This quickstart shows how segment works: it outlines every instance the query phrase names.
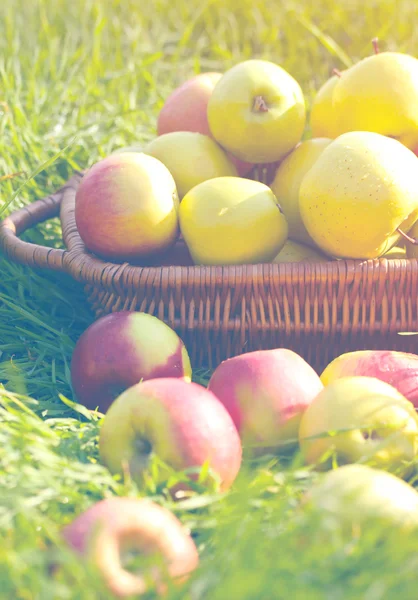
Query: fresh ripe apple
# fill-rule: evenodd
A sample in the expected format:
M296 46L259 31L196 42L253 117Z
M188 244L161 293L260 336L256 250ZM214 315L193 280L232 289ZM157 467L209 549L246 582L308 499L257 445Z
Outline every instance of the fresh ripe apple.
M289 237L293 240L315 247L315 244L307 232L300 215L299 208L299 191L302 180L321 154L324 149L329 145L332 140L327 138L316 138L301 142L281 163L276 172L275 177L270 186L279 202L287 220L289 227Z
M175 584L183 583L198 565L199 557L197 549L191 537L177 517L169 510L151 500L127 497L113 497L95 503L63 529L62 535L67 544L76 552L95 565L108 589L118 598L129 598L146 593L149 587L148 576L152 574L152 578L159 592L163 592L165 588L166 571L169 578ZM154 565L152 571L146 574L147 578L131 571L124 567L123 562L124 554L139 552L153 560ZM159 567L160 561L166 564L164 571Z
M71 374L73 389L79 401L93 411L97 406L104 413L116 397L123 391L142 380L164 377L183 378L190 381L192 373L189 357L185 346L174 330L156 317L142 312L119 311L99 318L84 331L77 342L72 355Z
M404 396L418 408L418 355L404 352L385 350L360 350L342 354L329 363L320 376L325 387L338 378L349 376L364 376L375 377L393 386Z
M168 169L158 160L143 153L127 152L110 155L93 165L83 177L77 189L75 201L75 218L78 231L87 248L95 254L115 262L135 260L163 251L174 243L178 235L178 196L174 180Z
M359 529L365 534L369 531L379 535L385 536L389 530L396 530L397 534L409 532L418 527L418 493L413 487L393 474L361 464L350 464L331 470L312 485L303 498L302 504L311 514L316 525L315 530L320 533L327 531L334 535L337 530L350 537Z
M404 259L408 258L407 255L406 247L394 246L381 257L381 258L392 259ZM410 231L409 233L410 235L413 230L414 226Z
M300 423L299 434L300 447L308 464L314 464L319 468L328 468L331 459L325 460L325 455L334 451L339 464L366 461L375 466L391 471L395 470L405 473L409 471L409 461L413 460L418 450L418 417L411 402L391 385L376 378L363 376L352 376L339 378L326 385L304 412Z
M213 178L225 176L237 176L237 170L222 148L209 136L194 132L180 131L162 135L152 140L144 149L144 153L148 154L159 160L168 168L174 179L180 201L187 192L198 184Z
M398 52L381 52L363 59L342 73L332 94L333 113L337 116L337 135L350 131L370 131L395 138L412 150L418 146L418 112L416 108L418 103L418 58Z
M401 236L399 229L407 233L418 218L418 159L411 151L398 141L376 133L366 132L349 132L338 137L325 148L303 179L300 187L299 208L302 219L309 234L319 248L329 255L342 258L365 259L378 258L395 245Z
M229 414L215 395L204 387L196 383L172 378L161 378L142 382L128 389L115 400L106 415L100 432L99 445L101 460L112 473L121 473L125 463L129 466L132 477L138 484L142 483L152 455L157 455L166 465L179 471L191 468L200 468L208 464L221 491L226 490L232 485L240 469L242 450L239 435ZM176 492L183 488L183 484L176 483ZM160 472L160 478L164 481L167 474Z
M269 262L275 257L286 241L288 228L286 220L271 189L263 183L238 177L219 177L199 184L189 191L181 202L179 214L181 231L195 264L210 265L219 265Z
M305 126L306 116L305 100L300 85L288 72L278 65L265 60L251 59L237 64L224 73L215 86L208 103L208 120L210 129L215 139L227 150L242 160L254 163L267 163L279 161L301 140Z
M207 118L207 107L210 96L217 81L222 77L222 73L210 72L196 75L183 83L170 94L166 100L157 118L157 134L162 135L177 131L189 131L211 136ZM231 154L227 153L229 158L236 168L239 176L244 176L248 174L254 165L240 160Z
M331 260L330 258L309 246L288 239L285 243L283 247L272 261L274 263L308 262L325 262Z
M318 375L306 361L296 353L288 349L278 347L278 349L254 351L225 360L216 368L209 382L208 388L219 398L230 414L240 434L244 447L253 446L257 450L288 444L297 443L298 429L301 416L304 411L323 387Z
M339 80L339 76L333 75L321 86L313 100L310 117L311 134L313 138L319 138L323 137L333 139L339 135L337 127L335 114L332 101L334 90L336 85Z

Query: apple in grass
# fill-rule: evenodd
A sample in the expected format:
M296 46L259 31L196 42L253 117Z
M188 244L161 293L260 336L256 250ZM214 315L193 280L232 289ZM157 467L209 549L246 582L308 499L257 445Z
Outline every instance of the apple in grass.
M312 367L298 354L286 348L253 351L223 361L214 371L207 388L214 393L225 406L232 418L239 432L244 446L257 452L267 451L297 444L299 423L303 413L323 387L319 377Z
M321 380L325 386L342 377L351 376L363 376L374 377L391 385L395 388L418 409L418 355L404 352L387 350L359 350L342 354L329 363L320 376Z
M202 133L200 134L211 136L207 118L207 107L210 96L217 81L222 77L222 73L212 72L198 74L184 82L171 93L166 100L157 118L157 132L158 136L173 132L178 132L180 131ZM253 167L252 163L247 163L228 153L229 160L233 163L237 170L238 175L243 176L247 175Z
M178 377L190 381L192 373L189 356L183 343L174 330L158 318L147 313L126 311L119 311L99 318L84 331L78 340L73 352L71 364L71 377L73 390L79 402L93 410L97 407L102 412L106 412L113 401L121 392L142 380L160 377Z
M183 583L198 565L199 557L197 549L192 538L180 521L172 512L151 500L127 497L114 497L97 502L77 517L63 529L62 535L66 543L76 552L93 564L98 570L108 590L118 598L126 598L147 593L150 587L148 578L150 575L159 592L164 592L169 581L177 585ZM138 553L150 559L152 563L152 569L146 569L143 575L130 571L124 563L127 555Z
M162 252L174 244L179 234L178 213L179 201L175 182L167 167L154 157L139 152L121 152L109 156L94 164L84 175L77 189L75 201L75 221L81 238L88 249L100 257L116 262L130 261L134 262Z
M299 84L288 72L278 65L266 60L251 59L237 64L224 73L215 86L208 102L208 120L211 133L221 146L242 160L254 163L274 163L281 160L302 139L306 118L306 110L304 97Z
M418 453L418 417L412 403L391 385L374 377L360 376L347 376L335 380L325 386L302 415L299 430L299 442L302 453L307 463L314 465L319 469L329 468L333 454L339 464L352 463L360 461L405 476L411 471L411 463Z
M99 436L99 449L102 462L113 473L122 473L125 465L129 468L132 478L141 486L147 478L154 454L170 468L176 470L209 468L209 478L203 484L210 483L222 491L228 490L240 470L242 450L239 436L232 419L226 409L214 394L201 385L174 378L161 378L141 382L122 393L111 406L105 417ZM189 488L188 483L179 482L170 490L173 494ZM159 483L165 483L171 474L162 467L159 471ZM197 478L199 474L189 472L191 478Z

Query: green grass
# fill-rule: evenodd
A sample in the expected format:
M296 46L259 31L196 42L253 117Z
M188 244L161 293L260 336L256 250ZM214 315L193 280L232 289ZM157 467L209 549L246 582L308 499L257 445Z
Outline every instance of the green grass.
M76 559L60 541L61 527L98 499L111 495L150 495L172 509L192 531L201 553L201 566L183 590L170 592L169 598L224 600L325 599L416 600L418 577L417 539L376 541L369 531L347 542L337 532L324 544L316 535L315 523L299 511L299 497L314 475L297 463L268 458L257 464L246 464L234 489L225 497L207 492L173 506L164 490L152 486L140 491L131 482L114 479L98 460L97 443L100 420L86 417L71 403L70 364L72 350L79 335L93 319L80 286L64 275L33 271L0 258L0 475L0 599L92 599L108 597L92 566ZM20 172L16 177L0 179L0 216L45 195L63 183L75 169L84 169L117 147L145 141L155 134L156 115L169 91L199 70L224 70L243 58L262 57L281 63L300 83L309 102L334 67L343 68L371 52L371 38L379 36L382 49L394 49L415 54L418 40L418 6L412 1L290 2L242 0L156 0L144 4L136 0L4 0L0 5L0 177ZM27 240L59 247L61 240L57 219L25 235ZM52 562L59 566L52 574L50 568Z

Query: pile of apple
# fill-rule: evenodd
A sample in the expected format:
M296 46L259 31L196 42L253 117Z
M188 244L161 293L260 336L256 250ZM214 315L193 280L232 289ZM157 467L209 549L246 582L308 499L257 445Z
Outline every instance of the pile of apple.
M141 264L223 265L346 259L402 258L417 256L418 212L418 59L400 52L380 52L375 41L375 53L329 78L314 98L309 124L304 95L298 82L279 65L265 60L244 60L223 73L205 73L194 76L172 92L157 117L157 136L143 147L122 148L90 167L81 182L76 195L75 215L78 232L89 251L109 261ZM264 182L257 180L257 174L264 173Z
M122 311L99 318L82 333L74 349L71 366L72 386L78 401L90 409L104 413L99 436L100 459L112 474L129 475L141 491L150 479L166 488L175 501L195 492L195 484L226 493L234 483L246 458L265 454L300 451L305 463L314 469L329 471L304 495L303 508L318 512L318 527L334 527L337 522L350 529L354 523L366 528L377 519L383 529L394 525L405 533L418 526L418 492L405 480L412 475L414 462L418 453L418 355L389 351L358 351L344 354L333 360L319 376L301 356L286 348L249 352L225 360L214 370L207 387L193 382L191 364L184 344L175 331L162 321L146 313ZM194 540L173 514L150 500L130 498L113 498L94 504L65 528L65 538L72 548L95 561L108 587L120 598L145 592L148 585L143 577L129 572L121 565L121 549L126 547L157 554L165 559L170 577L177 582L183 581L198 567L199 557ZM161 591L165 589L161 571L153 573ZM152 468L158 458L158 471Z

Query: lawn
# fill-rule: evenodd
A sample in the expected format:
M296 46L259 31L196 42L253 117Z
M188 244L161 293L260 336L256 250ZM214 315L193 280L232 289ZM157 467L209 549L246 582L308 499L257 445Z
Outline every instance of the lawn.
M113 478L98 460L97 439L101 421L73 403L69 368L75 341L93 319L81 287L68 277L55 273L37 272L0 258L0 598L7 600L92 599L108 597L93 567L75 558L60 541L60 528L95 501L110 495L148 495L172 509L191 530L201 555L201 566L183 589L170 591L168 598L224 600L326 599L331 600L416 600L418 593L418 539L376 541L372 531L347 540L336 530L325 543L315 534L315 522L301 516L298 505L301 493L317 475L303 467L297 456L279 460L273 456L247 463L231 493L221 496L208 491L174 505L163 489L150 482L147 490L138 490L131 481ZM74 169L84 169L119 146L141 143L155 135L156 116L170 90L199 71L223 70L243 59L258 57L278 62L300 82L309 105L314 94L334 68L343 69L372 51L371 38L379 36L381 48L414 54L418 45L418 5L412 0L352 0L348 3L319 0L315 3L271 0L154 0L148 3L135 0L2 0L0 8L0 216L50 193L68 179ZM60 222L52 221L27 234L26 239L53 246L61 245ZM203 383L207 373L195 373Z

